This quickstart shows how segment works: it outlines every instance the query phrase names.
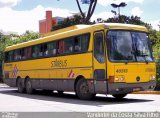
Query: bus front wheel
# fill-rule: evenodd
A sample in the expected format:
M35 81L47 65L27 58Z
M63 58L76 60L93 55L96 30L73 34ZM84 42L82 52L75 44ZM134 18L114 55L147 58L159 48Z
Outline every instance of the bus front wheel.
M116 94L111 96L115 97L117 99L122 99L128 94Z
M31 81L29 80L31 79L27 79L25 83L26 88L26 92L29 94L32 94L34 90L33 90Z
M76 95L81 99L87 100L92 98L96 95L95 94L89 93L89 88L86 80L85 79L82 79L78 80L78 81L76 85L75 92L76 90Z
M25 92L25 88L23 82L21 78L18 78L17 82L18 92L20 93L24 93Z

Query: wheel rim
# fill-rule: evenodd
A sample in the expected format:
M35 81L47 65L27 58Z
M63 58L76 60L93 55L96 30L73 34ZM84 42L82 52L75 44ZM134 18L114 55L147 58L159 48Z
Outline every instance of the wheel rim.
M85 94L86 94L90 91L89 90L88 86L86 82L85 82L81 84L80 89L80 93Z

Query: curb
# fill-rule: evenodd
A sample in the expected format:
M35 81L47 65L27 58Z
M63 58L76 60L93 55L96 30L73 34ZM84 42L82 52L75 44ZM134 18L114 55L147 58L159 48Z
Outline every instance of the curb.
M8 85L0 83L0 88L9 87Z
M140 91L138 92L134 92L130 94L155 94L160 95L160 91Z

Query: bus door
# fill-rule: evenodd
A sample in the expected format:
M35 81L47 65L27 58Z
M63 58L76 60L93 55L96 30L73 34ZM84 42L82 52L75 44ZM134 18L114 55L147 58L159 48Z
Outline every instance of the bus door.
M95 32L94 35L94 48L93 61L93 65L94 71L93 69L94 73L93 71L94 75L94 82L95 92L98 93L107 93L107 88L106 73L107 72L106 67L106 59L104 47L105 47L104 42L104 31L97 31L99 32Z

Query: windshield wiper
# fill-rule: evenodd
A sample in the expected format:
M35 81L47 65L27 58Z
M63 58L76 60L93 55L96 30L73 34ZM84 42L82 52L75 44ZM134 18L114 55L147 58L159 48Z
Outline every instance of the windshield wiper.
M145 54L142 54L137 56L143 57L146 63L147 64L148 64L148 60L147 62L146 57L149 55Z

